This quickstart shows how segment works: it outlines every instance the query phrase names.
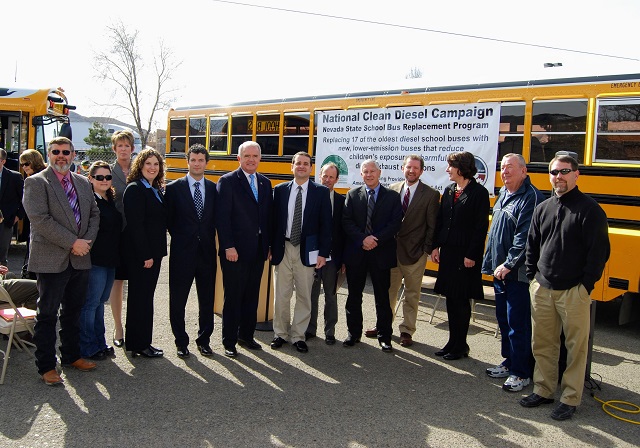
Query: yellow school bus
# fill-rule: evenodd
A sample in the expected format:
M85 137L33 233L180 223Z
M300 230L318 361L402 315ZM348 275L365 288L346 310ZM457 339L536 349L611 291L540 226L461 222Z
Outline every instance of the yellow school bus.
M8 152L8 164L11 169L17 170L17 160L21 152L29 148L39 150L46 159L46 145L51 138L57 136L70 136L69 111L76 108L69 105L63 89L59 88L44 89L0 88L0 147ZM9 164L13 160L13 165Z
M260 170L275 184L293 179L290 169L291 156L301 150L314 154L317 144L319 114L337 110L389 108L459 104L500 103L500 119L497 140L497 164L506 153L518 153L524 155L532 182L549 197L551 188L548 176L548 163L560 149L577 153L581 165L579 188L599 202L608 216L612 251L602 279L597 283L592 298L606 302L622 296L624 306L640 301L640 265L637 261L640 247L640 74L632 74L470 85L436 86L400 90L378 91L236 103L226 106L181 107L170 110L168 117L166 156L169 178L178 178L186 173L185 149L198 142L209 149L211 158L206 175L213 180L239 166L236 158L239 145L246 140L256 140L262 147ZM495 193L502 185L498 168L495 181ZM437 268L429 263L427 268Z

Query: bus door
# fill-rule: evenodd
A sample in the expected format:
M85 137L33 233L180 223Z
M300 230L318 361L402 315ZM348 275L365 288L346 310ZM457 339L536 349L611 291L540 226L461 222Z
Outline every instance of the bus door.
M28 118L29 114L21 111L0 111L0 148L7 150L7 157L6 168L13 170L18 171L18 158L21 151L27 148L28 134Z

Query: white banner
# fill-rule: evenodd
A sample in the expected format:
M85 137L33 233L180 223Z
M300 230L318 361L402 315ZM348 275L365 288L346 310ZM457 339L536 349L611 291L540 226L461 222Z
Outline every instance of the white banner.
M376 159L382 170L380 182L386 185L403 180L402 165L404 158L410 154L419 154L425 160L425 171L420 179L441 192L450 182L446 173L448 153L468 151L475 155L478 171L476 178L493 196L494 190L500 119L500 103L473 103L410 107L325 111L317 111L316 181L320 182L320 166L332 160L340 169L338 188L351 188L362 184L360 173L360 164L367 159Z

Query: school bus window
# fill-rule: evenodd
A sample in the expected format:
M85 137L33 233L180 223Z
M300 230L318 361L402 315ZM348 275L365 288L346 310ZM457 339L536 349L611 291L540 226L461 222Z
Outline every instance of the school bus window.
M170 129L171 141L170 152L185 152L186 144L186 133L187 121L184 117L179 119L170 119Z
M525 103L510 104L504 102L501 106L501 116L499 128L499 137L497 162L499 163L504 155L511 153L522 154L523 150L524 123L525 107Z
M246 141L252 140L253 122L253 116L249 115L236 115L232 117L232 154L237 154L239 146Z
M280 114L276 115L261 115L257 116L256 127L256 141L260 144L262 153L264 155L278 155L280 120Z
M283 155L293 155L301 151L308 152L310 124L309 121L310 117L310 113L285 113L284 124L283 151Z
M541 101L533 102L533 109L531 133L531 147L530 162L549 162L554 156L556 152L561 150L572 151L578 154L578 163L584 163L584 149L586 134L587 110L587 100L577 100L575 101Z
M227 144L228 138L227 134L228 130L228 117L210 117L209 128L209 152L227 152Z
M206 128L207 122L206 118L202 117L196 118L190 118L189 123L189 147L195 144L201 144L204 146L206 143Z
M632 163L640 161L640 99L619 101L601 101L598 110L598 121L593 160L600 162Z

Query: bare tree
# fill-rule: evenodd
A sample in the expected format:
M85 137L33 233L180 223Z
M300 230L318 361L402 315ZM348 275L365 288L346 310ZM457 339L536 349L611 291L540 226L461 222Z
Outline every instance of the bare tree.
M114 101L125 100L119 103L108 105L118 109L124 109L131 115L141 139L142 150L146 147L155 113L161 110L166 110L174 100L173 94L176 90L169 88L169 83L175 70L180 66L181 62L175 61L172 51L160 41L158 51L153 57L154 75L147 75L138 39L138 30L129 31L121 21L107 27L111 45L110 50L94 52L94 65L99 79L109 81L115 85L113 97ZM145 89L141 86L147 83L152 84L152 89Z
M423 77L423 73L421 69L417 67L413 67L410 71L405 77L407 79L414 79L421 78Z

